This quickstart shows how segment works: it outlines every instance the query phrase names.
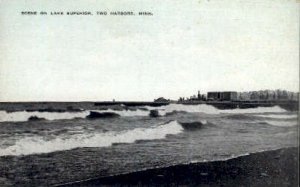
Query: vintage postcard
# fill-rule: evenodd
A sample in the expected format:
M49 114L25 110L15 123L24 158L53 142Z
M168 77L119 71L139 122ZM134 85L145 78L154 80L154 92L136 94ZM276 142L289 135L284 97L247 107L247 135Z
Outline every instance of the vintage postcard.
M299 1L293 0L131 0L43 0L0 0L0 186L202 186L299 186L299 133Z

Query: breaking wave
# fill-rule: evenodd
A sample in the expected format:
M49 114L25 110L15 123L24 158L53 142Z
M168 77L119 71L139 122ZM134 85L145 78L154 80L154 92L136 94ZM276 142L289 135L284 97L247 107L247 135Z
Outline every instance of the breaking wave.
M239 109L226 110L228 109L224 110L220 110L220 113L229 113L231 114L236 113L234 114L239 113L248 113L246 114L254 113L252 114L257 113L281 113L286 112L288 111L278 106L274 106L272 107L263 107L251 108L243 109L237 108Z
M151 110L154 109L158 110L160 113L160 115L165 115L172 112L177 111L193 113L197 113L197 112L209 114L225 114L229 113L230 114L249 113L279 113L286 112L286 110L278 106L268 107L259 107L255 108L239 109L241 108L233 109L228 109L222 110L210 105L205 104L193 105L175 104L171 104L169 105L158 107L153 107L147 106L147 109Z
M174 104L169 104L169 105L158 107L153 107L147 106L147 110L151 110L155 109L159 111L160 115L164 116L164 115L172 113L175 111L178 112L185 112L192 113L201 112L209 114L219 114L219 112L220 110L212 106L203 104L197 105L192 105Z
M141 110L140 109L134 110L115 110L109 109L107 110L94 110L97 112L110 112L115 113L121 116L147 116L149 115L149 111Z
M12 112L0 111L0 122L12 122L10 121L16 122L27 121L30 117L35 116L39 118L44 118L48 120L68 119L81 118L82 118L86 117L89 113L88 111L78 112L32 112L22 111Z
M69 119L80 118L84 118L90 114L90 111L74 112L40 112L36 111L32 112L26 111L8 112L4 111L0 111L0 122L17 122L28 121L29 117L35 116L39 118L43 118L47 120L54 120ZM141 110L138 109L134 111L135 110L121 110L121 111L109 109L107 110L91 110L93 111L101 113L115 113L121 116L147 116L149 115L149 111Z
M183 131L183 127L176 121L170 121L170 122L153 127L147 128L137 128L132 130L117 132L112 131L112 132L99 133L89 134L73 135L67 138L65 137L58 137L54 139L50 140L45 140L42 136L29 137L23 138L17 141L14 145L4 148L0 149L0 156L13 155L24 155L44 153L66 150L82 147L105 147L110 146L115 143L133 143L138 140L146 140L163 139L169 134L178 134Z
M164 106L158 107L154 107L146 106L147 110L138 109L134 110L114 110L110 109L106 110L90 110L97 112L106 112L115 113L119 115L124 117L135 116L149 116L149 110L157 110L160 116L167 116L174 115L182 113L195 113L218 114L247 114L251 113L255 114L272 113L283 113L287 111L278 106L270 107L261 107L245 109L230 109L222 110L218 109L213 106L204 104L194 105L171 104ZM22 111L12 112L0 111L0 122L12 121L17 122L23 121L27 121L31 116L35 116L39 118L43 118L47 120L74 119L75 118L84 118L88 115L90 111L72 112L54 112Z
M295 114L290 115L284 114L275 114L277 115L273 114L269 114L265 115L263 114L259 114L254 116L268 118L283 119L293 119L299 117Z

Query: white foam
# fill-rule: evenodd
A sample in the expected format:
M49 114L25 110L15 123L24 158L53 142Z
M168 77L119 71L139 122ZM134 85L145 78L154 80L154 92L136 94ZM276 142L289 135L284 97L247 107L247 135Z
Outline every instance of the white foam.
M68 119L81 118L82 118L86 117L89 113L88 111L76 112L33 112L22 111L12 112L0 111L0 122L11 121L18 122L23 121L27 121L29 117L34 116L36 116L40 118L44 118L48 120Z
M220 110L221 113L235 113L233 114L238 113L280 113L287 112L286 110L278 106L274 106L272 107L260 107L254 108L240 109L240 108L228 110L229 109L224 110Z
M164 115L169 112L176 111L183 111L193 113L200 112L198 113L215 114L224 114L228 113L232 114L245 113L279 113L286 112L286 110L278 106L268 107L259 107L255 108L239 109L241 108L233 109L229 109L221 110L211 105L204 104L194 105L173 104L172 104L167 105L159 107L145 107L151 110L157 109L161 115Z
M105 112L112 112L120 115L121 116L149 116L149 111L139 110L140 109L134 110L115 110L110 109L106 110L93 110L93 111L102 113Z
M182 111L191 113L195 113L218 114L223 114L230 113L228 114L249 113L282 113L287 111L278 106L270 107L261 107L245 109L230 109L222 110L218 109L211 105L202 104L196 105L171 104L170 104L168 105L159 107L155 107L145 106L149 110L158 110L160 115L164 116L168 113L175 111ZM5 111L0 111L0 122L9 121L13 121L17 122L20 121L27 121L30 116L36 116L40 118L44 118L48 120L70 119L79 118L84 118L89 115L89 111L75 112L60 112L62 113L54 112L29 112L25 111L11 112L9 113ZM107 110L92 110L98 112L111 112L119 114L121 116L149 116L149 111L139 110L141 109L133 110L119 110L121 111L109 109Z
M0 150L0 156L11 155L24 155L40 153L47 153L51 152L64 150L68 150L80 147L103 147L110 146L114 143L132 143L138 140L146 140L161 139L165 138L167 134L177 134L182 132L183 130L182 126L175 121L172 121L168 123L154 127L146 128L137 128L132 130L117 132L111 132L99 133L87 134L73 135L67 138L65 137L58 137L54 139L50 140L45 140L42 136L29 137L23 138L19 140L13 145Z
M75 112L37 112L39 111L32 112L22 111L12 112L0 111L0 122L16 122L27 121L29 117L34 116L36 116L40 118L44 118L48 120L73 119L76 118L85 118L88 114L89 116L89 111ZM149 115L149 111L138 110L132 111L134 110L123 110L119 111L115 110L108 109L110 110L93 110L93 111L102 113L107 112L111 112L119 114L121 116L147 116Z
M255 116L267 118L283 119L293 119L299 117L295 114L290 115L282 114L266 114L268 115L261 114L257 114L259 115L255 115Z
M192 113L201 112L209 114L219 114L220 112L218 109L210 105L202 104L196 105L192 105L174 104L169 104L169 105L158 107L151 107L147 106L146 108L149 110L155 110L155 109L159 111L160 115L164 115L167 113L169 113L175 111L182 111Z

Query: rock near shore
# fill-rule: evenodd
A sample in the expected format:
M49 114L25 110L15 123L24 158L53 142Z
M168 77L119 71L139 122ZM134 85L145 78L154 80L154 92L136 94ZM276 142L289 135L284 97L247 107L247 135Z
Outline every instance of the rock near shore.
M113 118L118 117L121 115L111 112L102 112L104 113L95 112L91 111L89 115L85 117L88 119L92 119L103 118Z

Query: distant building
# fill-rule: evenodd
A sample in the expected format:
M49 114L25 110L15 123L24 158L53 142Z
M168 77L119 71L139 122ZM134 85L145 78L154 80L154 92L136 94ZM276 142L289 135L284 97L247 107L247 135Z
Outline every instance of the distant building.
M246 92L242 92L238 93L238 99L241 100L245 101L249 100L254 101L269 101L288 100L298 100L299 96L299 93L292 92L284 90L279 90L263 90Z
M296 93L291 92L289 98L291 99L289 100L294 100L295 101L299 100L299 93L300 92Z
M208 92L207 95L207 99L210 100L226 101L228 101L237 100L238 96L237 92L231 91L227 91L229 92Z
M205 94L201 94L199 90L197 94L198 95L193 95L189 97L185 98L186 97L180 97L178 100L178 102L188 102L190 101L195 102L202 101L206 101L206 96Z
M238 100L242 100L246 101L250 100L250 93L248 92L242 92L238 93Z
M199 90L198 92L197 99L200 100L201 100L201 94Z

